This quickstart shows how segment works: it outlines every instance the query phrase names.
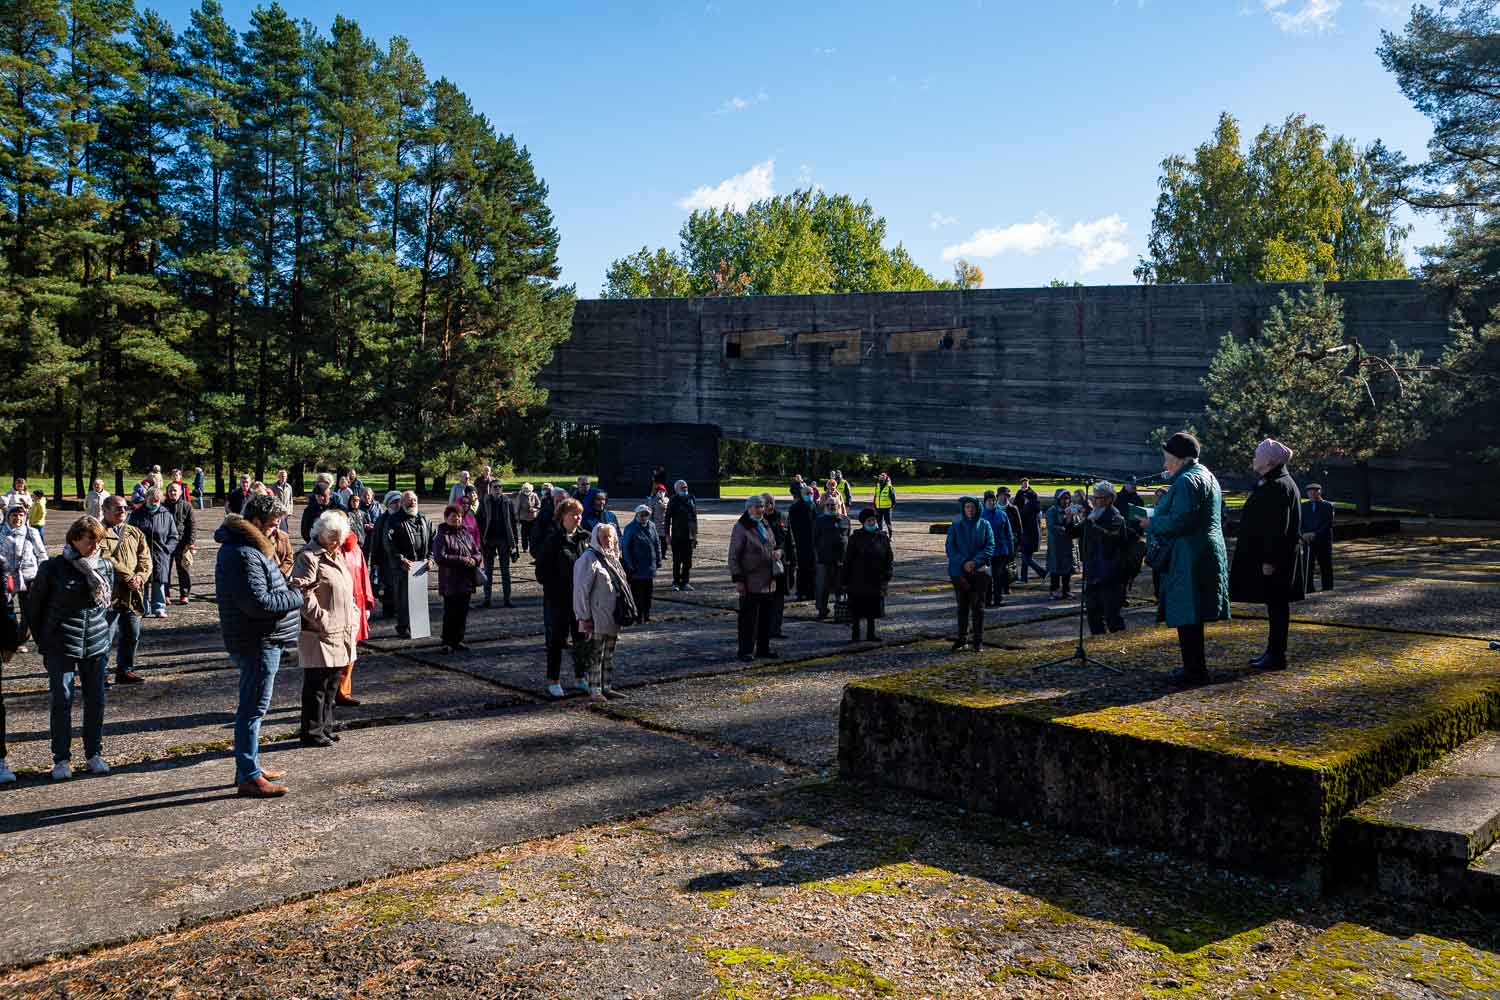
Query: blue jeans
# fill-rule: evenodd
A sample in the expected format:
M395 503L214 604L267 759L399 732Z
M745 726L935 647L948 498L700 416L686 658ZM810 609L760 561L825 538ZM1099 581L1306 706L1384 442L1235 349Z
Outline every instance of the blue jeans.
M71 722L75 674L81 675L83 699L83 740L86 759L102 753L102 728L105 700L105 673L108 654L84 660L50 656L45 657L51 695L50 710L50 733L54 763L71 759Z
M141 636L141 617L130 611L110 610L109 614L118 630L118 646L116 662L116 674L133 672L135 664L135 658Z
M146 608L148 614L154 614L165 611L167 603L165 582L148 581L148 592Z
M230 661L238 668L240 676L238 705L234 725L234 756L236 772L235 783L239 784L254 779L262 773L258 760L258 744L262 722L271 704L275 679L282 654L281 646L265 646L257 648L229 650Z

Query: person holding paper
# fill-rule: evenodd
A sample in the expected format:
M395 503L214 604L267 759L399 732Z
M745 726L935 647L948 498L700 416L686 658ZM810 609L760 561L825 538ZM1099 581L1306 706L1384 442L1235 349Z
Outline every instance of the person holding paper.
M405 580L413 566L430 561L434 531L430 523L419 511L417 494L407 490L402 496L402 507L387 520L382 541L388 561L400 567L401 573L396 579L397 637L411 639L411 606L409 581Z

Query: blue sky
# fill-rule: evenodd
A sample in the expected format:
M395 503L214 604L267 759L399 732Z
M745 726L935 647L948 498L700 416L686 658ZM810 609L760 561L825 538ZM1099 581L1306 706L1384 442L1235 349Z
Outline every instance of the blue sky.
M352 16L376 39L407 35L433 78L450 77L502 129L530 148L561 231L562 275L586 297L598 295L609 261L644 245L671 245L691 206L749 198L814 184L869 200L920 264L942 277L960 252L982 266L989 287L1037 286L1054 277L1094 284L1127 283L1148 234L1160 159L1206 141L1221 110L1235 114L1247 136L1298 111L1364 145L1377 138L1420 158L1431 129L1403 97L1375 54L1381 28L1400 30L1408 7L1394 0L928 0L924 3L699 0L687 3L517 3L282 0L289 11L326 29L337 12ZM1441 235L1438 220L1421 219L1409 252ZM173 0L158 7L181 31L191 4ZM225 0L226 11L242 31L253 3Z

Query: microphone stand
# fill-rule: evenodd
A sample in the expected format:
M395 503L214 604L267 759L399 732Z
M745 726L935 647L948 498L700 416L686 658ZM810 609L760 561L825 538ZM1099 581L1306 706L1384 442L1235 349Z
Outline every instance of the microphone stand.
M1067 656L1037 665L1032 670L1039 670L1055 666L1076 664L1081 667L1097 667L1114 673L1124 675L1122 669L1089 656L1085 647L1085 623L1087 604L1087 572L1086 561L1087 535L1089 530L1086 514L1079 545L1079 561L1081 572L1080 602L1078 614L1078 632L1075 650Z

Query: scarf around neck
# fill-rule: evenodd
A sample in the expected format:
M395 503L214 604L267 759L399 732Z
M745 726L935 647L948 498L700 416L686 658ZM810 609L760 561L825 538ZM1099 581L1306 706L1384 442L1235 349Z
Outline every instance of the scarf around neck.
M79 554L71 544L65 544L61 555L88 580L97 606L106 604L110 597L110 589L100 570L100 555L97 547L92 555L85 557Z

